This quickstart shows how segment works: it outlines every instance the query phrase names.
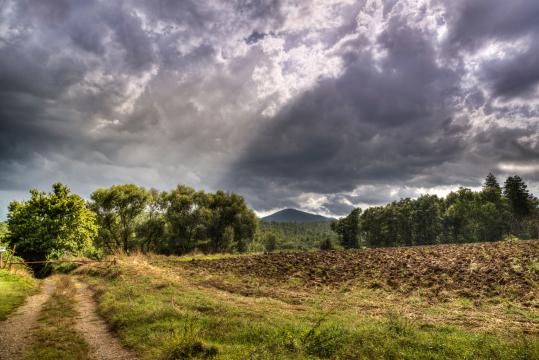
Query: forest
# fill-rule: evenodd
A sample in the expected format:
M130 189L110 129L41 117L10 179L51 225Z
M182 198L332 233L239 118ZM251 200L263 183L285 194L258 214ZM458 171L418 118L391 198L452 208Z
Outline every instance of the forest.
M149 190L134 184L116 185L95 190L88 202L61 183L54 184L51 193L31 189L29 200L10 202L7 222L0 229L2 242L16 248L17 254L27 261L61 258L65 256L84 256L96 258L120 251L127 254L134 251L149 252L168 255L180 255L193 252L212 253L226 253L322 250L341 248L384 247L453 243L483 242L514 238L531 239L539 237L539 200L529 192L524 181L517 175L508 177L502 187L494 175L489 173L481 190L476 192L464 187L450 193L444 198L433 195L423 195L415 199L406 198L386 205L352 210L350 214L331 223L261 223L240 195L221 191L213 193L200 191L181 185L169 191Z
M349 215L332 223L332 228L339 236L339 243L346 248L402 246L454 243L468 243L492 241L515 238L526 239L535 239L539 237L539 200L529 192L524 181L517 175L508 177L502 188L491 172L486 178L481 191L475 191L465 188L449 193L444 199L434 195L423 195L415 199L402 199L383 206L371 207L363 211L359 208L352 210Z

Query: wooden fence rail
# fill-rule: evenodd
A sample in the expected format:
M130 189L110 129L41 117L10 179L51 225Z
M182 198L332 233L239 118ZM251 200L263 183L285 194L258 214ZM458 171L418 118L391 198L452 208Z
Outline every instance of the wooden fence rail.
M91 263L117 263L116 259L114 260L102 260L104 261L96 260L50 260L38 261L16 262L11 262L8 264L21 264L25 265L30 264L39 264L60 263L84 263L82 264Z

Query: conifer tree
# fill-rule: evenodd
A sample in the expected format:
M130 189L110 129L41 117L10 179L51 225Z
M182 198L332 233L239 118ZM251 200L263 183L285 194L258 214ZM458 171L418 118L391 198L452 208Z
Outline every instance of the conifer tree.
M501 188L495 176L490 172L489 173L486 178L483 186L484 190L486 188L495 188L499 190L501 190Z
M528 191L527 186L521 178L517 175L510 177L505 181L503 193L509 202L513 213L516 217L521 218L525 217L531 213L532 209L532 197Z

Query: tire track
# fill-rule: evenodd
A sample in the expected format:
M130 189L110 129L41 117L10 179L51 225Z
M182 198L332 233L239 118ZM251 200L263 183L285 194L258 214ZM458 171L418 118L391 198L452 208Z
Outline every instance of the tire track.
M53 292L55 287L54 281L46 278L43 282L39 293L27 298L25 303L22 305L4 321L0 323L0 360L12 360L23 354L32 342L32 329L36 326L38 317L43 305L49 298Z
M75 327L78 332L83 336L90 348L90 358L97 360L134 360L138 358L135 354L125 348L120 342L108 329L106 322L97 314L97 306L92 296L92 293L86 284L77 281L75 285L77 289L76 302L77 311L79 314Z

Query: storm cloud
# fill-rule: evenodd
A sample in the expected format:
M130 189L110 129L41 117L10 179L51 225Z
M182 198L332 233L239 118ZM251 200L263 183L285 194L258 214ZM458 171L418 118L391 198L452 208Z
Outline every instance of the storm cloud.
M443 194L459 186L478 187L489 170L502 177L515 173L522 175L536 194L539 189L539 5L536 1L345 1L312 2L247 0L231 1L7 1L0 9L0 217L10 199L22 197L31 186L46 190L53 181L63 181L86 197L94 188L128 182L165 189L181 183L203 189L239 191L258 212L291 206L340 216L355 206L368 206L428 192Z

